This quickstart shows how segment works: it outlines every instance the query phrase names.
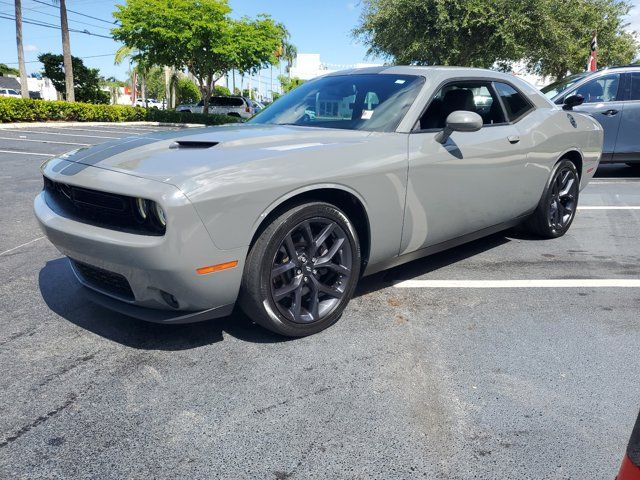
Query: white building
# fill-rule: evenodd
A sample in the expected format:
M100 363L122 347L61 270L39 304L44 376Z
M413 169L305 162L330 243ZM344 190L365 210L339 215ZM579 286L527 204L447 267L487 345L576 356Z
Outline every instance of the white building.
M382 64L366 63L358 63L350 65L344 65L328 64L321 62L320 54L308 54L302 53L297 55L289 72L290 77L299 78L303 80L307 80L336 71L353 68L363 68L376 66L380 66Z

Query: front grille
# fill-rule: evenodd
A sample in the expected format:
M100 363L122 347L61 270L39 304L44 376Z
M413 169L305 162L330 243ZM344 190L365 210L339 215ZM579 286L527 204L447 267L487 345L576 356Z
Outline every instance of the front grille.
M132 233L148 235L161 236L165 234L166 228L153 220L153 215L148 215L146 219L141 219L136 213L135 203L136 199L133 197L74 186L60 182L56 182L44 176L44 190L46 194L45 198L49 207L62 216L84 223L106 228Z
M93 266L71 259L76 270L85 282L94 287L107 293L129 300L134 300L134 295L129 283L125 277L117 273Z

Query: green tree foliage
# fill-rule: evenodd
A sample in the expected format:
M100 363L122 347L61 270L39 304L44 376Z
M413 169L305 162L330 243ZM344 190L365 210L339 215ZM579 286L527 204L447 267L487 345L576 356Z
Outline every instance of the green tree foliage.
M181 78L177 80L176 87L176 100L178 104L190 104L199 102L201 98L201 94L199 89L197 85L189 78Z
M13 75L18 76L20 72L16 69L8 66L6 64L0 63L0 75Z
M617 0L564 0L560 2L552 0L538 0L537 8L540 24L545 26L542 32L530 32L528 37L532 37L532 49L527 52L526 57L530 71L561 78L568 72L574 73L585 70L589 53L589 45L594 29L598 36L598 66L606 66L627 64L634 60L638 51L638 43L631 32L623 30L627 25L624 20L631 7L628 2Z
M166 89L164 69L155 65L147 70L145 76L147 97L159 100L164 100L166 96Z
M355 36L368 44L370 54L383 56L394 62L409 64L454 65L489 68L497 63L507 66L513 62L525 59L529 70L546 75L563 76L568 71L577 72L585 69L592 32L598 30L600 64L630 62L639 48L632 35L624 31L624 16L629 12L630 4L624 0L364 0L364 9L359 25L354 31Z
M100 81L99 70L86 67L80 58L72 57L74 85L75 89L75 101L98 104L107 104L110 100L110 93L100 90ZM50 78L56 90L64 95L66 91L65 76L63 65L63 56L49 53L38 55L38 59L44 66L44 76Z
M287 93L300 85L302 85L305 81L299 78L295 77L290 77L283 75L279 75L278 78L284 93Z
M221 86L216 86L214 90L214 95L219 96L230 96L231 94L229 88Z
M170 65L180 69L187 68L197 80L204 103L204 111L208 113L208 104L217 80L234 68L243 71L249 71L273 61L278 47L281 43L284 28L265 15L260 15L255 19L243 18L237 21L230 17L231 10L226 0L127 0L124 5L118 5L114 16L121 24L112 30L114 38L139 51L149 63L159 65Z

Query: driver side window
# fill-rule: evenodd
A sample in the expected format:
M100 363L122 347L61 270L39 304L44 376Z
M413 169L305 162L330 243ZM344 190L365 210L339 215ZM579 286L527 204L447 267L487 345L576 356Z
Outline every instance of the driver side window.
M445 85L434 97L420 120L420 130L435 129L441 129L445 127L446 119L450 113L459 110L471 111L481 116L483 120L483 125L499 124L505 121L503 112L499 102L488 82L459 82Z
M612 74L590 81L579 87L574 91L567 95L578 94L584 96L584 103L595 103L616 101L618 89L620 81L620 74Z

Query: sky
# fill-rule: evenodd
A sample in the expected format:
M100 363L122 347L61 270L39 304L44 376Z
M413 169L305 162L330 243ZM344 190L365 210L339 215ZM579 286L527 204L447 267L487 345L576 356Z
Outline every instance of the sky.
M229 4L233 10L232 17L254 16L260 13L269 13L275 20L284 24L291 34L291 40L301 53L319 53L324 63L346 66L375 59L366 58L366 47L354 41L350 32L357 25L361 9L358 0L303 0L294 3L289 0L230 0ZM71 32L71 54L82 58L86 65L99 69L104 77L114 76L122 80L126 79L128 65L113 65L113 55L120 45L114 40ZM108 35L115 5L122 1L100 0L67 0L67 8L95 18L88 18L69 12L70 28L89 31L99 35ZM23 27L23 38L26 61L28 73L42 69L36 57L42 53L61 53L60 30L25 23ZM14 21L6 19L1 16L14 16L14 0L0 0L0 62L17 68L17 59ZM52 0L23 0L23 18L59 25L58 9L50 6Z
M288 0L229 0L234 17L254 16L260 13L268 13L276 20L285 24L291 35L291 41L297 46L299 53L319 53L323 62L336 69L361 62L380 62L380 59L366 57L366 47L352 38L351 31L357 24L362 9L360 0L302 0L295 2ZM82 58L87 66L100 69L102 75L106 77L113 76L122 80L126 79L128 65L113 65L113 55L120 45L112 39L72 32L71 37L72 54ZM89 31L95 34L108 36L116 1L106 0L67 0L67 9L96 18L90 18L69 12L70 28ZM25 24L23 28L26 61L28 73L41 70L41 66L36 60L40 53L61 53L60 33L58 29ZM2 17L7 16L14 17L14 0L0 0L0 62L17 67L14 21ZM59 25L58 9L51 6L52 0L23 0L23 17L25 21L32 20ZM630 28L640 32L640 0L633 0L634 6L629 17Z

